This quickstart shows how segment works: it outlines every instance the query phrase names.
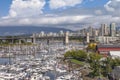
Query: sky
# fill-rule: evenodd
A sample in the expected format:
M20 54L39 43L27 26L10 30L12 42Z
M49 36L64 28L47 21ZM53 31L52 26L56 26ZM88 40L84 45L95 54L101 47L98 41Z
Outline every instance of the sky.
M113 22L115 22L117 26L120 26L120 0L0 0L0 26L28 26L49 27L68 28L66 29L77 30L86 27L92 26L93 27L99 27L101 23L102 24L108 24L108 25Z

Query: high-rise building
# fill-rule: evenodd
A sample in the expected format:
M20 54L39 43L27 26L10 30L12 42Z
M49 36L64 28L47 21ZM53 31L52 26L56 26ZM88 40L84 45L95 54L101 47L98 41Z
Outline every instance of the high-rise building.
M110 36L116 36L116 27L115 23L111 23L110 26Z
M42 30L39 35L39 37L46 35L45 34L44 30L43 32Z
M108 28L107 24L104 24L104 35L108 35Z
M93 34L94 36L98 36L99 31L97 30L99 29L95 29Z
M101 24L100 31L100 36L104 36L104 24Z
M64 33L62 29L59 33L60 36L64 35Z
M100 31L100 36L104 36L109 34L108 33L107 24L101 24Z
M93 36L93 31L94 31L92 27L91 26L87 28L89 29L87 31L89 34L89 36Z
M86 36L87 29L85 28L80 30L81 36Z
M110 35L110 27L107 27L108 35Z

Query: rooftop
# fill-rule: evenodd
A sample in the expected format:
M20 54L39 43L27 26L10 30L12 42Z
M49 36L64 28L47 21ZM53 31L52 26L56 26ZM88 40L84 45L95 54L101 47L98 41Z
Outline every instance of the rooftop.
M105 44L101 45L97 45L98 48L120 48L120 45L118 44Z

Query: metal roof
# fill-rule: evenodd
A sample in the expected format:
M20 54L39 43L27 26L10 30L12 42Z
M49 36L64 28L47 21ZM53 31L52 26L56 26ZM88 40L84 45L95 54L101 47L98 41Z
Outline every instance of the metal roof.
M120 45L116 44L109 44L105 45L97 45L98 48L120 48Z

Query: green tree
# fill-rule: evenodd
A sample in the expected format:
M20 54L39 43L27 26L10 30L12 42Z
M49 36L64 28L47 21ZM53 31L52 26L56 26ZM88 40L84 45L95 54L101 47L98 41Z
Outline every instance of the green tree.
M118 58L114 58L116 59L112 59L111 63L112 69L116 66L120 66L120 59Z
M65 60L67 58L71 58L84 61L86 60L87 56L86 52L85 52L81 50L70 50L72 51L68 51L64 54Z
M77 52L76 50L76 58L79 60L85 61L87 58L87 53L86 52L82 50L78 50Z
M65 59L69 57L71 57L71 51L67 51L64 55L64 57Z
M101 55L93 53L92 53L90 54L89 55L89 59L88 60L90 64L90 67L92 71L92 75L93 77L98 76L102 75L101 74L101 66L100 59L103 57Z
M108 58L104 58L106 59L102 61L102 74L106 77L110 72L111 74L112 69L112 65L111 67L112 63L112 59L110 57L106 57Z

